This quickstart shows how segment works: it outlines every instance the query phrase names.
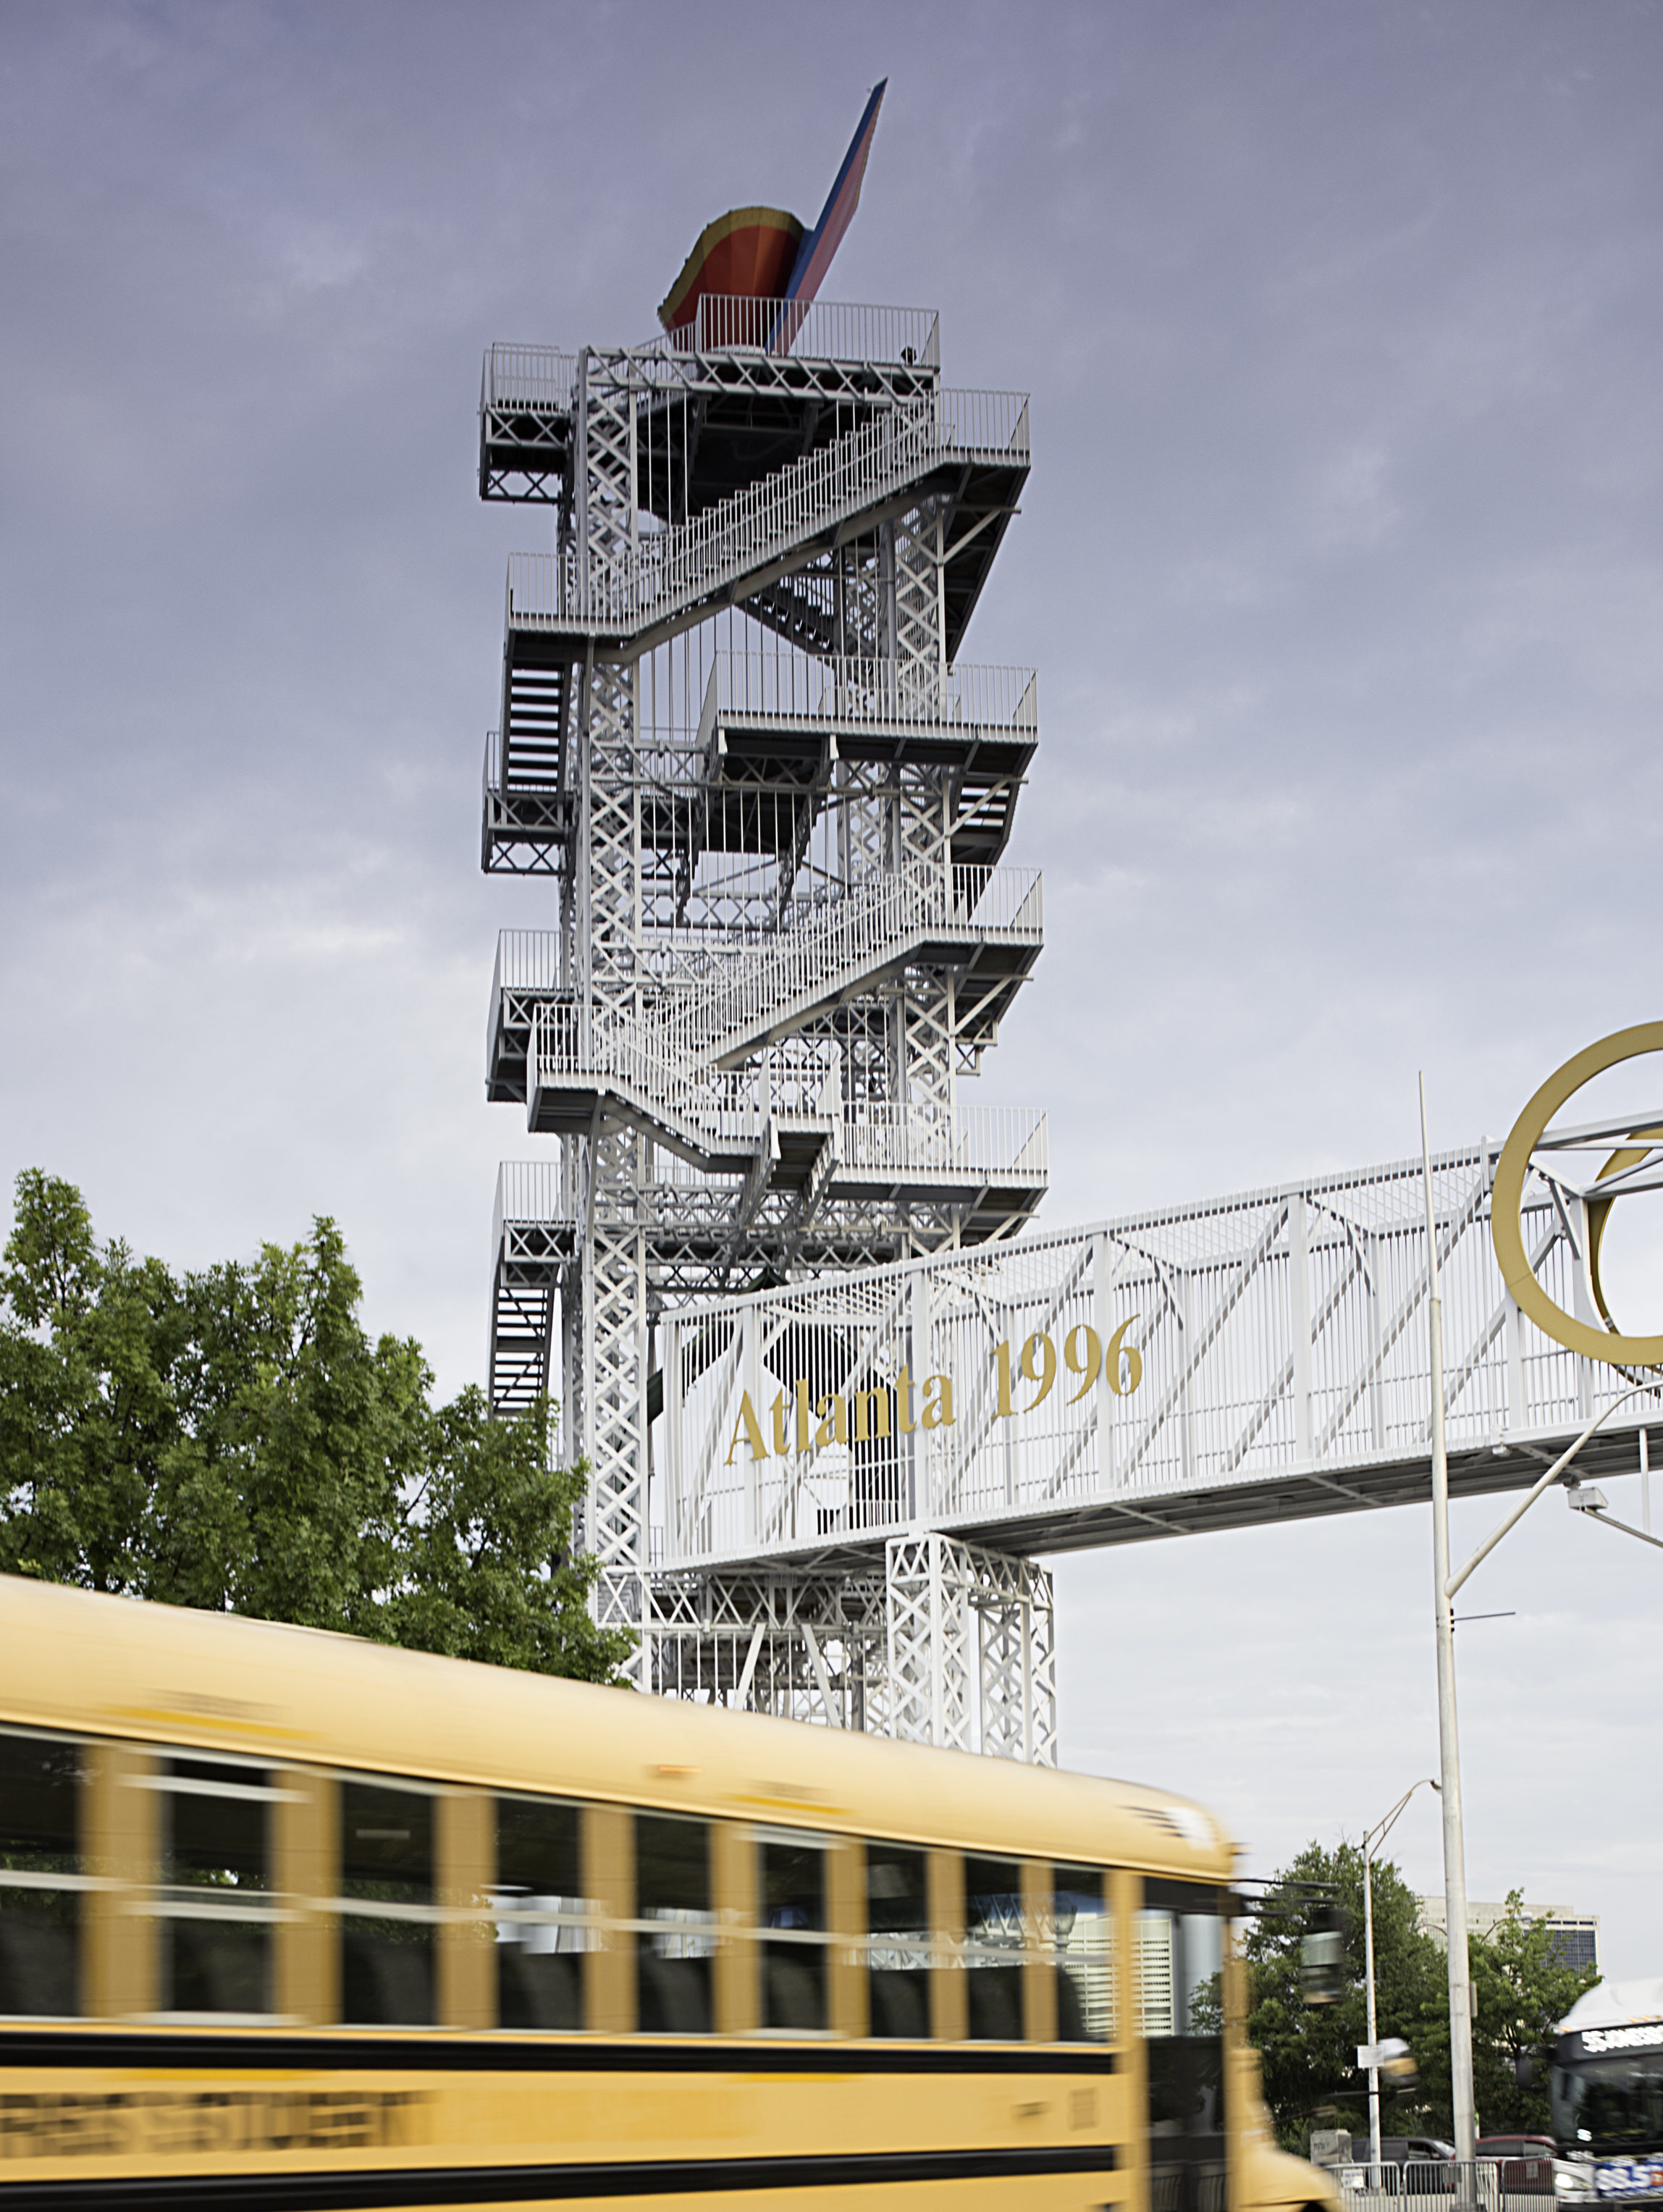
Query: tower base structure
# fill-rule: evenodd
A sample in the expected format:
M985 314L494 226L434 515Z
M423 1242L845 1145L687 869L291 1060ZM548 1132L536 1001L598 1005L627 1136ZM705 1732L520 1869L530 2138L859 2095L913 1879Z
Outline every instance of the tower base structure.
M953 1748L1055 1765L1058 1748L1052 1577L1039 1564L927 1532L889 1540L878 1572L786 1571L652 1576L647 1585L652 1688L662 1693Z

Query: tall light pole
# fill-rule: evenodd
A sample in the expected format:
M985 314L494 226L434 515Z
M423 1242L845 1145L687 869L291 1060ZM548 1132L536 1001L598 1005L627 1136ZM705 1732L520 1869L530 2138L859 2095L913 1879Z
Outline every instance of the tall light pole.
M1431 1383L1430 1426L1435 1635L1454 2131L1456 2157L1468 2162L1475 2157L1476 2128L1464 1849L1454 1656L1453 1607L1449 1583L1448 1478L1445 1443L1443 1366L1437 1237L1423 1075L1419 1082L1427 1233Z
M1378 2168L1382 2156L1378 2054L1379 2049L1377 2021L1372 1898L1372 1856L1420 1787L1428 1786L1439 1792L1441 1784L1429 1777L1413 1784L1378 1825L1364 1831L1362 1839L1365 1920L1366 2008L1368 2045L1374 2062L1368 2069L1371 2166Z
M1657 1389L1655 1382L1632 1383L1596 1414L1459 1571L1452 1573L1449 1562L1448 1492L1438 1247L1423 1073L1419 1083L1427 1238L1430 1370L1430 1432L1435 1631L1454 2131L1456 2157L1464 2161L1474 2158L1477 2136L1472 2041L1472 2011L1459 1748L1454 1679L1453 1599L1472 1574L1538 1499L1562 1478L1593 1433L1630 1397ZM1567 1479L1572 1502L1595 1517L1605 1510L1602 1494L1593 1490L1581 1502L1574 1477ZM1661 1540L1619 1522L1607 1522L1656 1545Z

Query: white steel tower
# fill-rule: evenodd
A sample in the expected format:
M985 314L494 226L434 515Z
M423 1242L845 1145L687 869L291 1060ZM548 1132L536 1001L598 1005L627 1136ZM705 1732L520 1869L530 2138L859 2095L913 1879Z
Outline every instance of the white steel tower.
M553 879L546 928L502 933L488 1022L487 1095L524 1106L528 1128L553 1140L544 1159L505 1165L499 1182L491 1344L492 1401L509 1409L550 1389L563 1407L565 1451L590 1463L582 1543L599 1555L598 1618L636 1632L638 1685L878 1728L907 1724L894 1676L944 1589L969 1585L992 1638L1049 1652L1049 1585L1041 1569L923 1534L919 1563L859 1575L798 1559L787 1570L691 1575L659 1566L662 1513L652 1481L662 1315L690 1301L1006 1237L1030 1218L1047 1182L1043 1116L970 1107L961 1096L1042 942L1040 878L999 865L1038 732L1034 672L962 665L963 635L1029 471L1026 398L942 387L937 318L927 311L705 297L688 327L639 346L558 350L498 344L486 356L481 411L480 494L552 509L553 550L510 558L500 724L486 749L482 854L486 871ZM895 1523L894 1475L854 1466L838 1526ZM719 1347L678 1340L677 1403ZM785 1345L768 1387L789 1392L804 1348Z

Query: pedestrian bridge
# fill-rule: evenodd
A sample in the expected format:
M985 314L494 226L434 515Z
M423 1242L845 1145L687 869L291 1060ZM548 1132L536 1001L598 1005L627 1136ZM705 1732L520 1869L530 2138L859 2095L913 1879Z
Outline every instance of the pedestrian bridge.
M774 1566L847 1573L881 1565L888 1541L925 1528L1005 1554L1043 1554L1414 1502L1429 1497L1430 1410L1426 1206L1418 1158L717 1301L665 1316L659 1328L664 1418L655 1425L656 1561L667 1571ZM1630 1387L1623 1372L1561 1348L1522 1314L1504 1287L1490 1239L1490 1193L1500 1145L1486 1141L1434 1160L1451 1492L1456 1497L1527 1486L1591 1416ZM1528 1179L1523 1215L1526 1247L1543 1285L1564 1310L1592 1321L1587 1200L1567 1139L1557 1137ZM1632 1400L1584 1450L1578 1473L1627 1472L1638 1465L1636 1430L1660 1413L1649 1395ZM1607 1134L1581 1133L1591 1154L1610 1152Z

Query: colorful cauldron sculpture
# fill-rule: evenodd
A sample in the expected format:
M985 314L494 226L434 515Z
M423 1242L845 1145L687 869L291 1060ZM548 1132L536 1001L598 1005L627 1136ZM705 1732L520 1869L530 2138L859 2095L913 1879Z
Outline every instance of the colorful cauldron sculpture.
M731 210L706 226L658 313L664 329L674 334L696 322L701 300L780 301L780 315L768 319L768 329L760 340L737 330L714 335L718 343L764 343L782 350L818 288L855 211L887 79L874 88L816 225L806 232L799 219L786 211L756 205Z

